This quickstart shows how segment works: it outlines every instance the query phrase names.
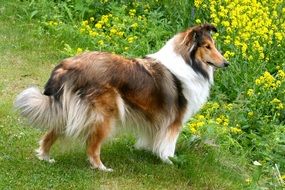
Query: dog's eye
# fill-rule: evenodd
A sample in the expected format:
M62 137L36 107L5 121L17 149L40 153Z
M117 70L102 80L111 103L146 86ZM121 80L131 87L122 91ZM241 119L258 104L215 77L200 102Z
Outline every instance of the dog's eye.
M211 46L210 45L206 45L205 47L210 50L211 48Z

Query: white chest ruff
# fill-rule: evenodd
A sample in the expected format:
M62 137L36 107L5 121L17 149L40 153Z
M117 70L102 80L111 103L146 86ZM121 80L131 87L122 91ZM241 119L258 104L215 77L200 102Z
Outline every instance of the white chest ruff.
M187 122L194 114L198 112L205 102L206 102L209 95L210 89L210 85L209 81L201 81L198 83L191 83L185 84L185 86L183 90L183 93L185 97L187 100L187 105L185 113L183 117L183 123Z

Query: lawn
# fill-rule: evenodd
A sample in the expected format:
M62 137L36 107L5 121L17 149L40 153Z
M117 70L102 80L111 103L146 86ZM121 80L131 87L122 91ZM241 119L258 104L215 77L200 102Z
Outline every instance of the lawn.
M258 52L248 47L244 51L242 37L239 42L243 45L226 45L227 38L219 37L223 34L232 34L224 28L227 23L222 24L210 15L201 18L202 10L196 9L196 19L182 20L194 4L184 6L183 14L171 15L171 2L166 0L164 5L150 1L145 5L133 5L124 1L119 1L125 6L119 7L114 0L108 4L102 1L95 14L87 2L85 9L80 3L71 5L66 1L53 9L53 4L48 1L23 1L14 0L8 1L0 0L0 144L0 189L283 189L282 181L276 169L271 168L276 164L284 176L285 117L284 108L279 106L284 104L284 80L281 73L285 66L284 41L278 41L278 33L272 45L263 45ZM119 53L129 56L141 56L159 49L168 38L191 22L204 22L211 18L222 29L217 37L218 47L224 48L229 59L232 63L232 67L226 71L218 71L216 78L217 82L212 92L213 96L198 115L187 124L179 139L173 165L164 164L155 156L148 152L134 149L134 138L129 134L125 134L105 143L102 152L102 159L107 166L115 169L111 174L90 169L85 150L85 145L76 140L70 140L63 144L59 140L52 149L51 154L56 161L53 165L37 159L34 151L43 132L30 127L27 122L14 111L13 102L17 94L28 86L35 85L42 89L53 67L63 58L87 50L101 50ZM119 27L122 22L131 27L122 34ZM282 36L285 30L284 16L280 18ZM110 35L98 35L102 32L99 24L100 19L105 33L110 32ZM111 35L111 27L116 25L116 35ZM276 10L283 13L282 5L278 4ZM271 60L261 59L263 53ZM252 161L258 161L262 166L254 165ZM188 1L179 1L176 5L182 4ZM140 38L140 44L132 43ZM180 11L175 5L173 11ZM238 35L238 31L231 35ZM280 81L279 87L276 81Z

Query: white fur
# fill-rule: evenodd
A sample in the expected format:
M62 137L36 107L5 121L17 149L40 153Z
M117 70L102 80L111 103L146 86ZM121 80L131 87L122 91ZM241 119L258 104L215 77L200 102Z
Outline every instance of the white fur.
M72 88L70 88L66 85L64 88L64 91L62 101L63 113L64 119L66 122L66 127L65 132L67 136L77 137L82 136L86 139L88 136L89 128L95 121L101 123L99 122L103 122L103 116L98 112L90 111L90 108L88 103L80 98L79 95L75 94L72 92Z
M62 115L61 106L53 102L53 97L44 96L39 90L38 88L34 87L30 87L18 95L15 102L15 107L20 110L22 115L29 119L30 123L38 127L47 129L54 128L60 130L60 128L63 124L64 123Z
M117 98L116 101L119 113L120 118L123 123L125 122L125 112L126 108L125 110L125 105L124 101L119 94L116 98Z
M192 116L196 113L207 100L210 91L210 87L213 82L213 69L210 65L208 72L209 76L209 80L206 79L201 75L195 72L184 60L181 55L177 54L174 50L174 46L175 36L168 41L164 47L157 52L153 54L147 56L158 60L165 66L182 82L183 92L184 95L187 100L187 108L183 118L183 123L187 122L190 118Z

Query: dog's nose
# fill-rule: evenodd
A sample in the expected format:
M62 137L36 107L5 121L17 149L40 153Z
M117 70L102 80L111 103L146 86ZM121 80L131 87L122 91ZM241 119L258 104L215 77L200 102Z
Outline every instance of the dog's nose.
M230 64L230 63L225 61L224 63L224 67L228 67Z

